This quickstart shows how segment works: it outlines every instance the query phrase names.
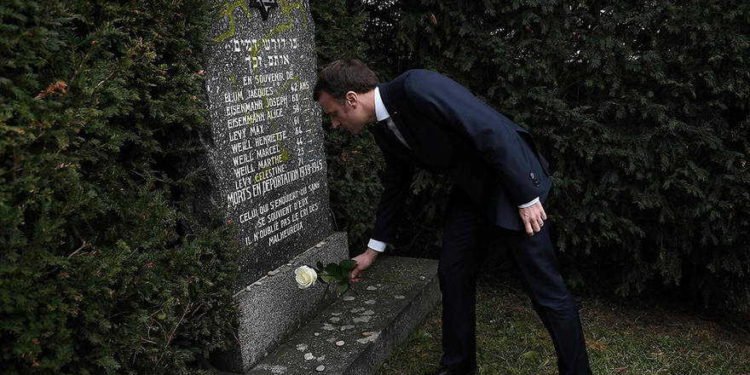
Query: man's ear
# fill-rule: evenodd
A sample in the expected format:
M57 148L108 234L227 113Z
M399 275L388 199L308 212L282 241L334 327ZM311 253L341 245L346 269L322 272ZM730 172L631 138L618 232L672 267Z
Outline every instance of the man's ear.
M345 102L353 107L357 104L358 96L356 92L352 91L348 91L345 95Z

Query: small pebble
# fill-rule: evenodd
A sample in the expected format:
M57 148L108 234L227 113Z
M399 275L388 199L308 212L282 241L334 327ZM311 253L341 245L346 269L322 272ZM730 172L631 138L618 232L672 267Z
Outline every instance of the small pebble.
M343 313L339 312L332 312L331 315L335 316L339 316Z
M296 347L297 350L302 351L306 350L308 347L308 345L306 344L298 344Z
M362 313L364 315L374 315L375 312L372 310L368 310Z
M326 359L324 358L327 356L324 355L319 357L318 356L317 361L321 362Z
M324 323L322 328L325 330L334 330L335 328L334 326L328 323Z
M369 322L371 318L371 316L362 316L360 317L356 317L352 319L354 323Z
M270 271L267 273L270 277L271 276L278 274L279 271L277 270L272 270L274 271Z
M316 371L321 372L325 370L325 366L323 365L319 365L321 366L316 367Z
M346 343L342 340L338 341L336 343L337 346L342 346Z
M313 354L310 352L311 353L306 353L304 356L305 360L311 360L315 358Z
M374 300L368 300L364 302L365 304L370 305L374 304L377 302Z
M372 333L372 334L364 338L360 339L357 340L358 343L365 344L369 342L373 342L374 341L378 338L379 334L380 333Z
M421 281L422 280L425 280L427 278L424 276L420 276Z
M347 296L343 297L343 300L346 301L351 301L355 299L355 297L351 296Z
M338 317L332 317L329 319L330 321L335 323L340 321L342 319Z
M349 329L351 329L355 327L354 325L344 325L340 327L340 330L343 331Z
M374 286L369 286L365 289L368 290L372 291L374 290L378 290L378 288Z
M361 334L366 337L371 335L375 332L368 331L364 331L366 332L362 332Z
M319 242L319 243L314 246L318 248L319 248L325 245L326 242L324 241L323 241Z
M350 312L355 313L357 313L365 310L364 306L359 308L355 308L350 310Z
M405 299L405 296L403 295L395 295L394 298L397 299Z
M314 335L314 336L318 336L321 334L319 332L315 332Z

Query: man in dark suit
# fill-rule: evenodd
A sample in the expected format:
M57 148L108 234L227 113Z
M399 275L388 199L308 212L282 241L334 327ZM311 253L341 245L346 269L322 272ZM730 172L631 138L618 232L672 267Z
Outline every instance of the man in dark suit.
M407 195L414 167L419 167L450 176L454 183L446 210L444 234L438 270L443 307L443 355L435 375L476 374L475 319L477 248L484 245L488 236L504 236L519 267L534 307L551 336L557 353L559 373L566 375L591 375L577 305L568 291L558 270L543 206L552 184L547 161L539 154L530 133L473 96L465 87L442 75L426 70L409 70L388 83L379 83L376 75L359 60L337 60L320 70L313 97L331 119L333 129L341 127L353 133L361 132L367 124L377 122L371 129L387 163L383 178L384 190L377 210L375 227L367 251L354 258L358 265L351 273L352 282L360 281L359 275L370 266L393 238L394 226Z

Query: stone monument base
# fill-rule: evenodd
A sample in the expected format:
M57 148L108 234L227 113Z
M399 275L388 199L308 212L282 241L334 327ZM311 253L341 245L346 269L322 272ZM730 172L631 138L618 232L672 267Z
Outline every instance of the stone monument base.
M364 274L363 281L356 283L343 295L336 295L332 287L327 294L325 284L319 282L307 289L299 289L294 278L294 270L301 265L313 266L319 261L324 263L337 262L348 258L346 234L339 232L332 235L235 295L240 310L238 339L240 344L234 352L215 355L212 361L222 375L240 374L257 375L285 374L290 375L314 374L359 375L372 374L391 352L436 306L440 299L436 260L380 255L377 260Z
M387 359L394 347L407 338L411 331L419 325L440 300L439 284L437 274L437 260L431 260L380 255L375 263L364 273L364 281L354 284L350 290L319 312L303 326L285 340L272 352L249 371L247 375L270 375L274 374L297 375L323 374L330 375L368 375L374 373L382 362Z
M335 298L333 291L325 293L325 284L319 282L306 289L300 289L295 281L294 270L303 265L314 267L317 262L328 263L336 263L348 258L347 234L343 232L336 232L278 268L270 271L264 276L234 295L239 311L238 346L234 351L214 354L211 361L217 369L232 373L243 373L250 369L256 362L265 356L287 335L309 319L317 311Z

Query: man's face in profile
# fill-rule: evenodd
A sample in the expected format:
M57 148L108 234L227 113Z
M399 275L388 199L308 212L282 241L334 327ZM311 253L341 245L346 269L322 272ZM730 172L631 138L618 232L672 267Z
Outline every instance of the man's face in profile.
M339 127L343 128L353 134L356 134L362 131L368 121L368 117L361 105L357 104L356 97L353 99L345 99L344 104L323 90L318 98L318 102L321 106L325 114L329 116L331 120L331 128L335 129Z

